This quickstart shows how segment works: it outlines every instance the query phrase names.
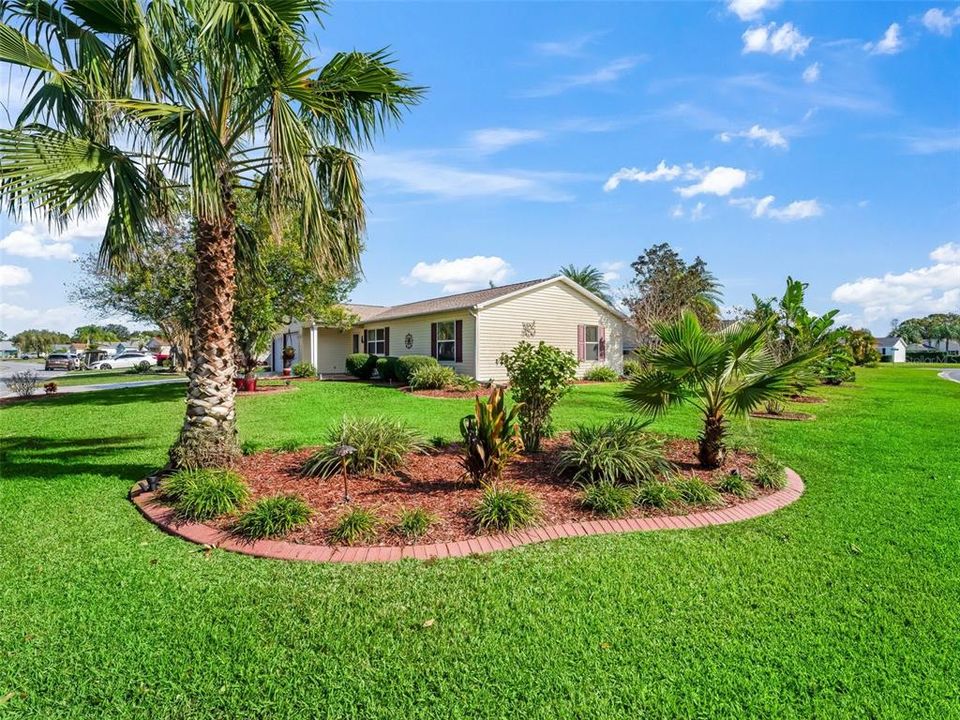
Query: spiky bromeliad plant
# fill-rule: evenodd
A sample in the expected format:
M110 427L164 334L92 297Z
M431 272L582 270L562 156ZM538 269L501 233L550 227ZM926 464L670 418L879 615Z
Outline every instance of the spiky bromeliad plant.
M246 188L255 192L261 210L279 231L285 219L296 216L302 249L320 271L333 277L349 275L359 263L365 219L356 149L367 147L384 126L422 96L382 53L336 53L323 68L314 67L306 48L310 20L326 9L321 0L9 0L0 4L0 63L26 68L29 96L13 127L0 130L0 202L16 216L45 217L56 226L105 212L108 220L100 249L100 264L119 273L135 261L154 227L188 217L196 235L195 310L186 419L170 457L176 465L218 465L236 456L234 396L234 331L232 321L238 256L256 259L255 238L238 220L235 193Z
M712 468L722 465L726 454L725 440L728 416L746 414L768 400L782 396L796 376L817 354L812 352L794 354L789 360L778 363L763 340L769 331L767 324L740 322L718 332L706 331L692 312L685 312L677 322L657 325L655 331L661 344L649 357L649 369L631 381L622 395L636 411L659 415L675 405L693 404L703 416L703 428L699 438L699 460L704 467Z
M499 480L505 467L514 456L523 449L517 417L521 405L517 404L508 411L505 405L505 398L502 388L495 387L487 399L476 398L474 413L461 419L460 428L464 443L464 455L462 461L465 477L469 477L477 484Z

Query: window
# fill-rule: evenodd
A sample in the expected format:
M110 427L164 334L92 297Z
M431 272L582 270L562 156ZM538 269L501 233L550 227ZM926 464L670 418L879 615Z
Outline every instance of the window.
M436 345L436 356L438 361L443 362L456 362L456 325L455 321L445 321L436 323L437 336Z
M366 331L366 353L373 355L385 355L386 351L385 328L379 328L377 329L371 329Z
M600 338L598 325L588 325L584 327L584 361L598 361L600 358Z

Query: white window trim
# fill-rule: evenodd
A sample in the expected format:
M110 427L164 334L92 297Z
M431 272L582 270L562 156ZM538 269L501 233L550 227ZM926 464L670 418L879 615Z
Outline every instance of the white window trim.
M367 329L364 336L365 340L365 351L367 354L374 355L381 357L385 356L386 344L386 335L385 328L375 328L371 329ZM376 345L381 347L381 352L374 352L371 348ZM375 338L378 331L381 335L380 339ZM372 332L374 339L371 340L370 335Z
M584 362L600 362L600 329L599 325L590 325L588 324L584 326ZM596 341L591 341L587 339L588 330L592 328L596 331ZM590 347L594 348L595 357L591 357Z
M456 364L457 351L456 338L456 320L445 320L436 322L437 332L437 340L434 350L438 363L443 364L448 364L452 365ZM448 340L440 340L440 325L449 324L452 329L452 338ZM451 359L441 359L440 348L441 344L448 344L452 346L453 350Z

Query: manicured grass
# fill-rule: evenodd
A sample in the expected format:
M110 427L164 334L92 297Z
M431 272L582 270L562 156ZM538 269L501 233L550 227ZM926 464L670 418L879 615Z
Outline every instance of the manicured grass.
M112 370L72 371L68 374L51 379L60 386L71 386L118 383L123 382L142 382L161 379L184 378L183 374L163 371L159 372L155 371L140 374L128 372L125 368L121 370Z
M960 462L956 446L960 385L936 378L936 371L859 369L857 386L815 390L828 399L811 423L759 421L734 424L738 437L774 453L805 477L807 494L786 509L746 523L689 531L601 536L536 545L484 557L375 566L334 566L267 561L199 548L160 532L141 518L125 496L131 483L162 463L183 411L182 386L168 385L75 395L0 408L3 443L0 517L0 716L39 718L287 718L314 717L398 718L955 717L960 701ZM469 401L422 398L355 384L303 383L295 391L239 399L241 437L269 446L282 442L316 443L344 413L384 414L414 422L426 436L457 437L456 421L470 409ZM578 386L557 410L559 428L623 414L612 385ZM655 424L656 429L694 437L698 428L692 413L679 412Z

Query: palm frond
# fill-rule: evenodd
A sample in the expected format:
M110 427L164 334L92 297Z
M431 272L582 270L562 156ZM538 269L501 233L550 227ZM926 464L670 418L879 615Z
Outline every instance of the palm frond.
M687 386L670 373L655 370L643 374L633 379L619 395L634 410L656 416L663 413L672 407L682 404L692 397Z

